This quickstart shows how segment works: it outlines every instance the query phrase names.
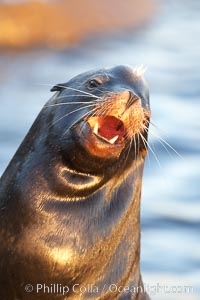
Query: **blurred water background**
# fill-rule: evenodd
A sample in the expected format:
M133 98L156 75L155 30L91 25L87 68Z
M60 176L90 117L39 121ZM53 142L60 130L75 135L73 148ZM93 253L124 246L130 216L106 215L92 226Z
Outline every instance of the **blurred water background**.
M200 1L173 0L163 1L159 0L160 15L147 25L133 33L131 31L124 34L106 37L90 37L81 46L67 48L61 52L50 50L37 50L30 52L14 54L2 54L0 58L0 88L1 92L0 107L0 175L4 170L41 108L51 95L49 91L54 84L66 81L78 73L98 67L122 64L129 64L133 66L143 63L149 68L146 74L150 87L152 115L152 121L157 127L151 126L149 139L154 155L150 151L146 160L142 198L142 240L141 265L144 282L150 285L152 299L180 299L195 300L200 299L200 191L199 187L200 171L200 133L199 111L200 105ZM168 288L165 292L158 287L157 293L154 289L157 284L169 286L193 286L193 292L189 293L175 291L169 293ZM159 140L158 136L167 141L179 154L178 156L169 146L163 147L163 140Z

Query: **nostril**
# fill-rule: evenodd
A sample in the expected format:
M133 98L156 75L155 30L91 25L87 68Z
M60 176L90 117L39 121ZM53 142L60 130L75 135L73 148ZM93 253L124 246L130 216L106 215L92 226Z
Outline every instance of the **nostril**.
M131 92L129 90L129 98L126 104L126 109L128 109L132 104L138 100L139 100L138 96L137 96Z

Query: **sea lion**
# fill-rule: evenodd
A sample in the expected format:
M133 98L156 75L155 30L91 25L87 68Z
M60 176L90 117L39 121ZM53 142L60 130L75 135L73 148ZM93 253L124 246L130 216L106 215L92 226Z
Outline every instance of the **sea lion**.
M147 134L150 117L149 94L147 85L140 69L136 69L126 66L119 66L111 68L102 69L84 73L63 84L58 84L51 89L56 92L44 107L8 166L0 181L0 300L68 299L148 299L148 295L144 292L140 272L140 198L144 160L147 152Z

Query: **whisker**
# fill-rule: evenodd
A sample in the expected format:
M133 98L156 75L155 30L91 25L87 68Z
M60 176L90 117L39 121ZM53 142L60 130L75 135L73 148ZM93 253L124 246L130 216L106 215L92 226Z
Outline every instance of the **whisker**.
M142 133L139 132L139 134L143 142L145 148L147 152L148 162L150 167L150 158L148 154L147 140L145 138L142 134Z
M91 104L91 103L95 104L100 103L102 105L103 105L105 101L107 106L109 106L110 103L111 105L112 99L101 99L101 103L99 102L99 98L98 100L86 101L82 101L68 102L58 103L46 105L43 107L50 107L62 105L66 105L81 104ZM67 96L57 97L56 100L59 99L69 97L78 96L85 97L89 97L86 95L65 95ZM91 97L92 99L92 96Z
M95 105L93 104L85 106L82 107L79 107L79 108L72 111L66 114L60 118L54 121L52 125L49 127L53 126L58 122L64 118L70 115L71 114L81 110L89 107L93 107Z
M152 121L152 117L151 120L147 120L147 122L153 126L153 127L159 131L160 131L165 134L167 133L167 131L160 128L153 122Z
M69 94L71 95L67 95L56 97L56 101L57 99L61 99L71 97L71 98L74 97L82 97L93 98L95 97L91 95L79 94ZM92 100L97 102L99 100Z
M84 94L89 95L95 98L99 99L101 98L91 93L83 91L83 90L78 89L62 85L57 85L55 86L60 87L64 89L67 89L80 92ZM52 86L52 84L38 84L41 85Z
M46 107L51 107L63 105L67 105L80 104L88 104L96 105L96 103L94 103L92 104L92 101L89 101L85 102L68 102L64 103L66 102L61 103L57 103L43 106L45 107L48 108Z
M93 110L95 114L95 110L97 108L95 108L90 111L86 113L82 116L84 122L84 118L90 116L91 112L93 112ZM77 121L73 123L72 123L71 127L73 127L77 122ZM67 129L63 134L63 136L67 133L69 129Z
M137 138L136 147L136 161L138 159L139 151L139 137L138 133L135 133L135 137Z
M147 141L146 140L147 145L154 157L160 168L161 170L162 168L160 162L156 154L155 153L155 152L150 145L151 144ZM145 129L144 130L147 132Z
M83 91L83 90L78 89L66 86L58 85L57 86L62 88L71 90L80 92L86 95L88 95L98 99L101 99L101 97L99 97L91 93Z
M171 155L167 148L165 147L167 146L178 156L183 160L185 159L170 145L166 140L165 140L157 134L151 129L150 128L149 132L156 137L157 137L162 146L166 149L167 152ZM145 126L144 126L145 128L147 127Z
M160 143L169 155L172 156L170 152L163 142L158 138L159 143ZM148 131L150 132L148 133L154 136L156 135L151 131L153 130L149 129Z
M125 160L123 164L123 166L125 166L130 153L131 147L132 147L133 137L131 137L130 143L128 145L126 149L127 150L128 150Z
M134 144L135 156L135 160L137 156L136 143L136 138L134 134L133 138L134 136Z

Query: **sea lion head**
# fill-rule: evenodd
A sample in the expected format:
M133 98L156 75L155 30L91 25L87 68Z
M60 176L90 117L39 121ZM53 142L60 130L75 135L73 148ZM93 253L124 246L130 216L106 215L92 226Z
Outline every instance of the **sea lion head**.
M116 67L97 70L84 73L75 77L66 83L58 84L50 90L58 92L46 106L54 110L54 116L52 123L53 132L61 139L57 144L61 144L62 151L69 161L69 156L71 164L75 164L77 168L84 168L88 171L108 166L109 162L113 162L125 160L130 163L130 159L135 160L146 153L147 146L146 145L148 125L150 116L149 95L147 84L142 73L142 68L136 68L134 69L128 66L116 66ZM69 140L77 147L69 147Z

